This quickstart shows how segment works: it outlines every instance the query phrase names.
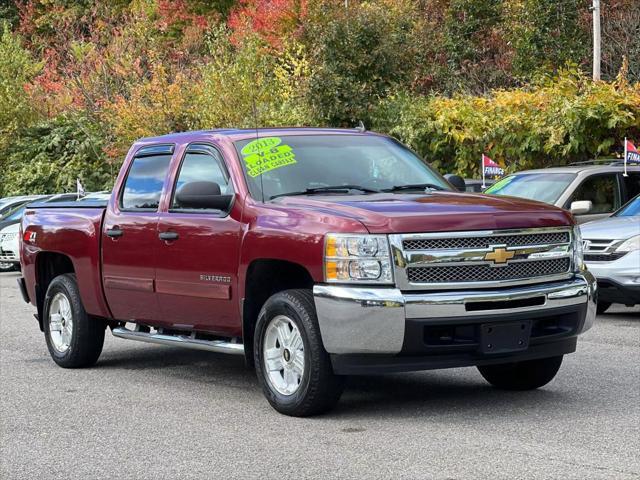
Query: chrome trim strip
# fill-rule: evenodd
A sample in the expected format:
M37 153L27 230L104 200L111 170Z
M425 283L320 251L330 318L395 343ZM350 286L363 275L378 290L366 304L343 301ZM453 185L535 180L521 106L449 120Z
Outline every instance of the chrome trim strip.
M439 239L458 238L494 236L524 235L531 234L558 233L572 233L572 227L544 227L542 228L512 229L503 229L476 231L433 232L400 234L404 240L433 239Z
M444 263L454 263L457 265L476 265L480 263L494 265L494 262L484 260L485 255L493 250L492 248L486 248L484 249L450 249L412 250L404 252L404 256L407 263L412 267L434 266ZM506 250L514 252L516 256L507 263L513 263L536 260L545 260L553 258L558 258L571 257L570 244L559 244L557 245L528 246L518 247L506 247Z
M184 347L192 349L237 355L244 355L244 345L241 343L234 343L221 340L202 340L194 338L193 334L189 336L185 335L167 335L159 333L150 333L130 330L124 327L117 327L112 329L112 334L117 337L121 338L149 343Z

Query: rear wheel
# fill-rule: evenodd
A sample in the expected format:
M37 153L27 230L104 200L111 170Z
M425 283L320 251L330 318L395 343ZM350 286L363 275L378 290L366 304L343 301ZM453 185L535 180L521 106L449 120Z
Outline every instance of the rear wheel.
M557 356L557 357L495 365L479 366L478 369L483 377L491 384L496 387L507 390L529 390L538 388L543 386L550 382L556 375L562 363L563 356Z
M274 295L267 300L259 315L254 338L254 355L257 376L267 400L278 412L292 416L308 416L321 413L330 409L337 403L343 390L344 378L334 375L329 356L322 344L312 293L306 290L289 290Z
M82 304L75 275L70 273L55 278L48 287L44 302L44 325L46 343L52 359L60 366L64 368L77 368L90 366L96 363L102 351L106 326L102 321L89 317Z
M610 302L598 302L597 305L597 314L602 314L604 313L610 308L611 304Z

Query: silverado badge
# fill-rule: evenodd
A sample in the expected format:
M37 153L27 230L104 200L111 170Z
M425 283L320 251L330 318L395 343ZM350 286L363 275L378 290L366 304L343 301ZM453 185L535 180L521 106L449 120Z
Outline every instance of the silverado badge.
M505 264L511 259L515 256L515 252L509 251L503 247L493 247L492 251L487 253L484 257L484 260L488 261L492 261L496 264Z

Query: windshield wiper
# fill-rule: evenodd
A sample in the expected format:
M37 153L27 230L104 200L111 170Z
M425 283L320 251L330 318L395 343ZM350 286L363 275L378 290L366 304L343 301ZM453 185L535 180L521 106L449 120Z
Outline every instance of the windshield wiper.
M442 191L446 189L441 186L435 184L427 183L422 183L420 184L415 184L399 185L391 187L392 188L383 189L382 192L396 192L400 191L421 190L421 191L432 190Z
M289 196L310 195L322 193L339 193L348 192L351 190L358 190L364 193L379 193L379 190L372 189L357 185L347 185L325 186L309 188L303 191L297 191L279 194L271 196L270 199L273 199L284 196Z

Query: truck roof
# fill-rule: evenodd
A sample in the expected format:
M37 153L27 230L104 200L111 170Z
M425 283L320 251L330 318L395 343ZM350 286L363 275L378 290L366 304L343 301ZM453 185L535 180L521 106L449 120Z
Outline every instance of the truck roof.
M135 143L164 142L188 142L195 141L199 139L209 139L213 136L222 137L226 137L233 141L254 137L256 134L256 128L247 128L239 129L217 129L193 131L174 133L153 137L145 137L140 139ZM318 135L327 134L338 135L342 134L359 135L371 135L382 136L376 133L357 129L331 128L303 127L272 127L270 128L259 128L258 133L264 136L264 134L273 135Z

